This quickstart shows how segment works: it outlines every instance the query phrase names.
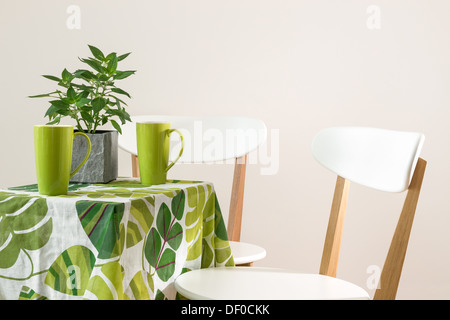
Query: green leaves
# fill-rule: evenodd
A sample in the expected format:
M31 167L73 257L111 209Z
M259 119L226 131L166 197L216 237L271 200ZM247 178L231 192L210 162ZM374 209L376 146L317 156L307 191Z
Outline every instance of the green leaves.
M21 251L36 250L45 245L48 241L52 232L52 219L46 217L48 209L46 199L26 196L19 196L15 194L0 193L0 268L9 268L15 264Z
M43 75L43 77L48 79L51 80L59 82L61 81L61 79L57 77L49 75Z
M117 94L131 98L131 95L123 89L116 87L115 81L125 79L134 74L136 70L118 70L118 62L124 60L130 53L119 55L115 52L105 55L101 50L94 46L88 45L90 51L94 57L82 58L78 58L81 62L87 65L88 69L78 69L73 72L64 69L59 77L51 75L43 75L44 78L57 82L58 86L63 87L63 90L56 90L50 93L28 96L31 98L51 98L50 105L44 116L49 118L48 124L54 124L59 123L62 117L68 116L75 120L79 131L86 131L94 134L97 128L110 122L115 129L121 133L121 125L132 120L122 105L128 105L114 94Z
M122 61L124 59L130 54L132 53L127 53L125 54L124 54L118 57L118 61Z
M144 249L145 256L149 264L154 268L160 279L167 282L173 274L175 269L175 252L179 247L183 239L183 228L179 222L183 217L185 202L185 194L182 189L176 196L172 198L171 207L171 211L165 202L160 205L156 219L156 227L151 228L150 232L148 233Z
M123 90L119 88L111 88L111 91L117 93L128 96L130 99L131 97L128 93Z
M118 61L116 53L112 53L110 56L110 57L107 64L107 68L108 74L112 74L116 71L118 63Z
M62 81L68 83L66 82L71 82L74 77L69 71L66 70L68 69L64 69L61 76L62 76Z
M57 291L67 294L77 296L82 296L86 290L96 259L94 255L87 247L79 245L75 245L62 252L56 260L51 265L45 278L45 283Z
M103 52L99 49L91 45L88 45L88 46L90 50L96 59L97 58L99 60L103 61L105 58Z
M120 125L114 120L110 120L110 121L113 126L120 134L122 133Z
M116 74L114 75L114 79L118 80L120 79L124 79L134 74L137 71L116 71Z
M102 109L104 109L107 104L107 100L104 99L100 97L97 97L91 101L91 104L95 113L99 113Z
M178 219L176 220L181 220L183 215L185 203L185 194L183 190L182 192L178 193L173 199L171 205L172 212L175 217Z
M78 201L76 205L77 213L83 228L86 233L98 251L99 252L98 257L102 259L107 259L119 256L124 247L124 226L120 222L124 213L124 203L114 203L90 201L82 201Z

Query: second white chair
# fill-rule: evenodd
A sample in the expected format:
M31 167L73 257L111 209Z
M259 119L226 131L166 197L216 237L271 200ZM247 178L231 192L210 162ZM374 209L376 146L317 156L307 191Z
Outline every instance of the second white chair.
M313 154L317 161L337 175L335 190L325 240L319 274L306 274L285 270L265 268L241 268L237 267L200 269L184 273L175 280L175 287L180 294L189 299L259 300L272 299L369 299L369 294L362 288L344 280L336 279L336 275L347 200L350 181L375 189L390 192L400 192L408 190L398 222L381 275L379 289L375 291L374 299L395 299L408 244L409 237L427 162L419 157L424 138L421 133L394 131L374 128L352 127L327 128L317 134L312 145Z
M183 154L177 163L207 163L224 162L228 160L234 161L235 165L231 196L227 231L235 264L242 266L253 266L254 262L264 258L266 254L266 250L260 246L240 241L247 156L252 151L256 149L266 141L267 130L265 125L261 120L243 117L225 116L174 116L152 115L131 116L132 121L122 126L122 135L119 135L119 148L131 153L132 163L132 173L133 177L139 177L139 169L136 138L136 122L170 122L172 128L176 128L183 133L185 145ZM171 144L171 149L179 150L179 141L174 140ZM170 152L171 162L178 152Z

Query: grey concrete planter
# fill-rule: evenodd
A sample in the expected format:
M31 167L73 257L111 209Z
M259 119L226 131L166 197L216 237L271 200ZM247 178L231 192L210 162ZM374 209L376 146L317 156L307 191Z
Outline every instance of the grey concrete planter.
M93 134L87 134L91 141L91 152L89 157L85 164L73 177L69 182L86 183L106 183L115 180L118 176L118 131L105 131L97 130L97 132ZM79 165L86 155L88 146L86 140L83 136L79 135L75 137L73 145L72 166L72 171Z

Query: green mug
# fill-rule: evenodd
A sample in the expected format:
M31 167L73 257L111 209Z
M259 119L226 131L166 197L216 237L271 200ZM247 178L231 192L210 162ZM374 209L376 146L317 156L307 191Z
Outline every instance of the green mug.
M73 176L85 163L90 155L91 145L90 141L87 135L81 132L74 133L74 126L52 125L36 125L34 128L34 136L35 156L37 180L39 193L43 195L47 195L51 196L67 194L68 190L69 181ZM78 135L82 135L87 139L88 145L88 151L82 163L71 173L72 150L73 140Z
M142 184L151 185L162 184L166 183L168 170L176 163L183 153L184 145L184 139L182 134L179 130L170 128L170 123L142 122L136 124L137 149L138 153L140 177ZM181 139L181 149L178 156L172 163L168 164L170 145L170 134L177 131Z

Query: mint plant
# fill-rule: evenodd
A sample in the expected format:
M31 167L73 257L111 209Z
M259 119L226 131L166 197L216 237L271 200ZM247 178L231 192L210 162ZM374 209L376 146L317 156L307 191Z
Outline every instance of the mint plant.
M123 54L118 56L115 52L106 55L99 49L93 46L88 45L91 52L94 57L82 58L78 59L87 65L93 70L79 69L72 73L65 69L62 72L60 77L49 75L43 75L44 78L54 81L61 87L50 93L31 96L28 98L37 98L46 97L50 98L50 106L44 116L49 118L48 124L59 124L62 117L70 117L76 121L76 127L79 131L87 133L95 133L98 127L107 124L109 121L115 129L122 134L120 124L112 118L116 117L122 125L131 120L123 105L128 106L120 97L124 96L131 98L130 94L114 85L116 82L135 74L136 70L121 71L117 69L118 63L126 58L130 53Z

